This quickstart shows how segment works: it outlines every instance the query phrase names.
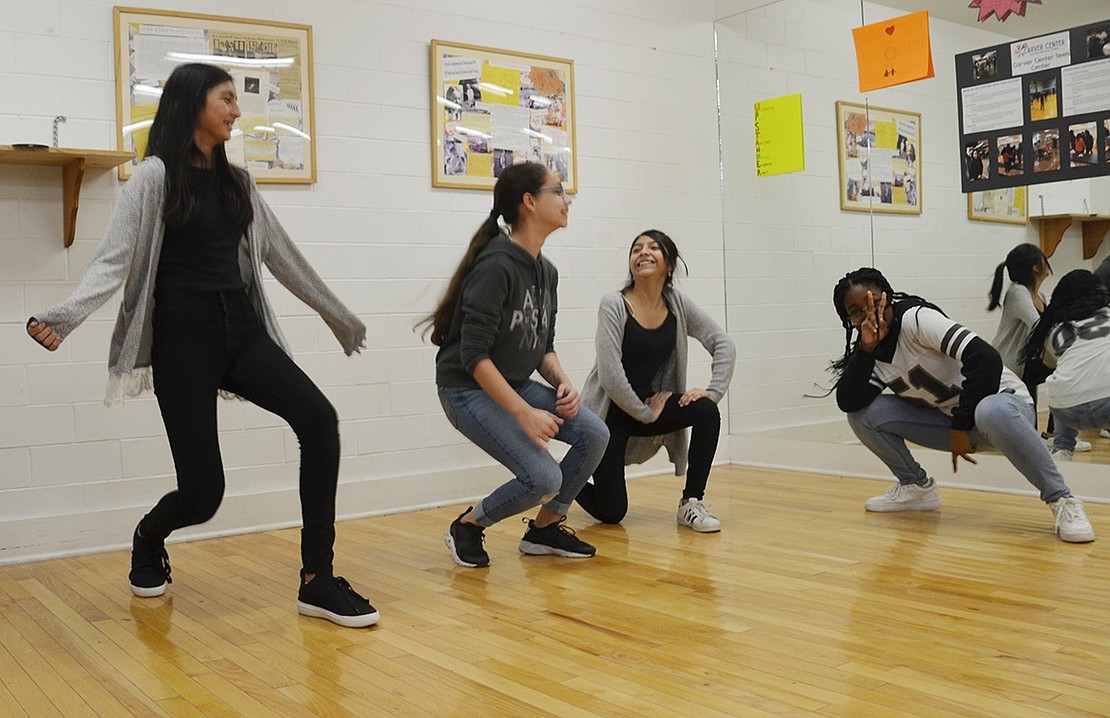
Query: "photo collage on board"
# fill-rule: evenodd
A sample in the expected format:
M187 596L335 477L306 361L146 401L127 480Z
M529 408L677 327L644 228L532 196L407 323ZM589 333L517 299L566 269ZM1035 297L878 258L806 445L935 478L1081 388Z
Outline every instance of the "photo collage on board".
M1110 19L1051 34L956 55L957 86L960 112L962 188L964 192L1090 177L1110 174L1110 58Z

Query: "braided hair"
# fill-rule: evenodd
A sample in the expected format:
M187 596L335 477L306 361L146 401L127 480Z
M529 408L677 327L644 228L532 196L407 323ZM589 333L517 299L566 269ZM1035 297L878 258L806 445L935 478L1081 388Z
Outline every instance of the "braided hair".
M1110 293L1092 272L1084 269L1075 269L1062 276L1053 292L1050 301L1038 321L1033 327L1028 340L1022 351L1024 361L1028 362L1039 359L1043 356L1046 341L1053 327L1062 322L1086 319L1094 315L1098 311L1110 305Z
M879 270L869 267L863 267L848 273L835 285L833 293L833 303L845 331L845 349L843 355L831 363L830 370L837 375L837 383L848 363L849 358L855 346L852 342L854 327L849 316L845 303L845 297L850 289L857 286L863 286L871 289L876 299L883 293L887 294L887 307L910 302L909 306L927 306L943 313L941 309L918 296L894 291L889 282Z

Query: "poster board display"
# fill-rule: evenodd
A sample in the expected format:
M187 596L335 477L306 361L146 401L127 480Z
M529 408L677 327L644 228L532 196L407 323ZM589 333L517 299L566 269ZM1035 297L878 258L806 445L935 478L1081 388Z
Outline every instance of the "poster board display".
M1110 19L1038 37L996 45L955 55L959 116L961 185L963 193L1109 175L1110 167Z
M1027 188L1023 186L991 190L975 191L967 194L969 220L1015 224L1028 224Z
M120 166L120 179L127 179L144 154L150 126L158 106L162 88L173 69L182 63L199 62L220 66L234 78L241 113L231 139L225 145L229 161L247 168L258 183L311 183L316 181L315 123L313 115L312 26L231 17L123 7L114 7L117 139L118 149L135 152L138 159Z
M560 176L566 193L574 193L578 190L573 60L436 40L431 44L432 179L435 187L489 190L506 167L527 161L541 163Z
M836 127L838 144L840 205L842 210L900 214L920 214L922 210L921 176L922 134L921 115L917 113L838 101L836 105Z

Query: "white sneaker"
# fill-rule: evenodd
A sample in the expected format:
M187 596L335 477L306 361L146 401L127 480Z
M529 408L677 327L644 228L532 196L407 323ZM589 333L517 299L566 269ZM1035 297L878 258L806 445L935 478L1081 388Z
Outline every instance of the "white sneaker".
M710 513L706 504L695 498L690 498L679 505L677 515L677 523L698 532L708 533L720 531L721 523L719 519Z
M1095 541L1093 528L1085 513L1083 502L1075 497L1068 496L1060 499L1050 505L1055 517L1055 531L1062 541L1076 543L1083 543Z
M1092 445L1089 441L1081 440L1077 439L1075 447L1073 451L1077 453L1082 452L1087 452L1092 450Z
M865 503L865 510L874 512L928 511L938 509L940 505L939 492L934 480L930 477L924 486L915 484L905 485L898 483L892 487L883 495L869 498Z
M1073 453L1074 452L1062 449L1055 449L1051 451L1051 456L1056 463L1062 463L1071 462L1073 458Z
M1110 439L1110 429L1105 429L1105 428L1100 430L1099 435L1103 438Z

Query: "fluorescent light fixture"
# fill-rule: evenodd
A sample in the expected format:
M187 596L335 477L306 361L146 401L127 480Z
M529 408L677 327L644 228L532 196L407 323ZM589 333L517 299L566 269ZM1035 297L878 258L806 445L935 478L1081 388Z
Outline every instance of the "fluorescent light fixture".
M270 67L289 67L295 63L295 57L273 58L242 58L230 56L176 52L167 52L167 58L184 62L197 62L228 66L261 68Z
M153 119L147 119L139 122L124 126L122 129L122 134L126 135L138 130L150 127L153 123Z
M462 105L459 104L445 98L437 95L436 99L438 103L452 110L458 110L462 109Z
M281 130L300 137L306 140L311 140L311 136L299 129L283 123L274 121L272 124L274 130Z
M535 105L542 107L546 107L551 106L552 102L549 98L539 95L533 95L529 98L529 102Z
M262 125L256 125L253 129L257 131L272 132L276 132L275 128L270 126Z
M140 84L134 86L132 89L133 93L137 95L146 95L154 97L160 97L163 93L163 89L160 87Z
M511 89L490 83L484 82L479 82L478 86L484 90L500 96L509 96L514 93Z

